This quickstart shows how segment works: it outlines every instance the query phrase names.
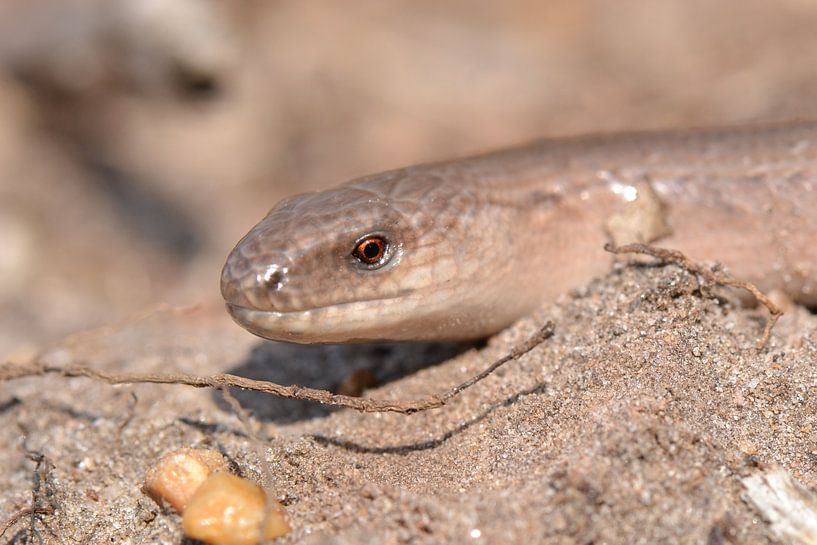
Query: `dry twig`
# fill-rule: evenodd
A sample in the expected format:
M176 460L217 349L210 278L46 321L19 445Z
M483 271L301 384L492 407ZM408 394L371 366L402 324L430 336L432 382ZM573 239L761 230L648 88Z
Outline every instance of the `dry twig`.
M0 365L0 382L21 378L49 374L60 374L66 377L85 377L112 384L133 384L140 383L179 384L202 388L206 387L217 388L233 387L270 394L285 398L315 401L319 403L350 408L365 412L394 412L406 414L442 407L452 398L489 375L501 366L524 355L553 334L554 326L552 322L548 322L529 339L489 366L486 370L444 393L420 399L402 401L370 399L334 394L327 391L293 385L285 386L270 382L250 379L230 374L220 374L201 376L178 373L165 374L133 373L115 373L98 370L86 365L78 364L61 366L51 365L38 359L24 364L7 363Z
M3 537L7 530L23 518L30 515L50 515L54 513L54 509L51 507L40 507L36 508L28 507L15 512L0 528L0 537Z
M784 311L776 305L752 283L734 278L728 275L716 273L709 269L704 267L690 259L680 251L656 247L646 244L636 243L618 246L609 243L603 248L607 251L616 254L630 253L648 255L665 262L672 262L694 274L698 275L716 284L735 287L747 290L762 304L769 310L770 316L766 323L763 334L757 343L756 347L759 351L765 347L770 337L771 331Z
M32 539L35 534L42 543L41 538L35 527L39 515L52 515L58 507L54 499L54 488L51 480L50 473L53 466L43 454L29 449L25 446L26 457L35 463L35 468L32 476L31 503L29 507L23 508L11 515L9 519L0 526L0 537L4 536L7 530L25 517L29 517L30 523L28 531L28 538Z

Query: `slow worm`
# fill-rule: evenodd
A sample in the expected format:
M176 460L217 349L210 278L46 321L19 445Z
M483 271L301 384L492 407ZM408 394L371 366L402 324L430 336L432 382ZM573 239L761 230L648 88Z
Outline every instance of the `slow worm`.
M779 289L801 304L817 305L817 122L773 126L616 134L541 141L526 146L467 158L408 167L360 178L328 191L304 194L282 201L235 246L222 271L221 290L233 319L250 331L265 338L303 343L378 340L477 338L494 333L560 294L608 271L612 258L601 249L612 236L619 243L661 239L661 245L678 249L695 259L718 260L743 279L756 283L762 289Z

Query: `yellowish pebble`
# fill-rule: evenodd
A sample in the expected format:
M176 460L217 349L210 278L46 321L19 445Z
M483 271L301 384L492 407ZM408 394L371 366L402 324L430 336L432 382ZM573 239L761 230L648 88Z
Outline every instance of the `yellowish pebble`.
M217 451L205 449L184 448L163 456L155 466L149 470L146 476L145 489L148 494L161 504L167 503L178 513L184 512L189 500L200 486L211 474L220 471L225 471L228 467L224 457Z
M199 487L190 499L183 514L183 528L186 535L211 545L256 545L261 541L263 524L263 539L267 540L286 535L290 530L283 507L275 501L268 501L262 488L250 481L226 472L219 472L212 475Z

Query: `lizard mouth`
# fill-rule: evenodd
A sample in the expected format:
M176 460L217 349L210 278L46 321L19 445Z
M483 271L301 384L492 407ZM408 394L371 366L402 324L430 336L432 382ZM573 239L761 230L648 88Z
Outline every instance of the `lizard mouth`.
M381 321L371 319L371 315L374 310L382 312L390 300L373 300L369 301L357 301L303 310L281 312L272 310L259 310L226 302L226 308L234 321L255 335L271 340L299 343L303 344L361 342L377 340L383 340Z

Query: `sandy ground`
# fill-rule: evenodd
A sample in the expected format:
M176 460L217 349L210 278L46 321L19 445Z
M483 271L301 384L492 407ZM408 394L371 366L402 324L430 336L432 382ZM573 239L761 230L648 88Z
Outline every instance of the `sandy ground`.
M816 402L817 317L793 307L778 324L769 347L759 354L754 348L765 318L761 311L735 308L727 299L701 296L696 279L674 267L619 269L507 330L480 349L469 349L439 365L411 371L367 393L373 397L400 399L421 397L466 379L532 333L546 319L556 322L555 336L439 410L411 415L361 414L347 409L326 414L311 406L272 402L256 394L240 396L245 406L255 409L262 444L254 443L217 393L180 386L111 387L84 379L31 378L4 385L0 435L3 496L0 509L5 516L30 502L34 464L25 457L23 447L42 453L53 466L47 478L57 515L44 517L34 526L47 542L177 543L181 539L178 516L163 511L139 490L146 470L161 454L182 446L207 446L222 450L244 475L268 485L286 505L294 530L285 543L380 543L779 543L761 515L745 499L741 478L777 463L810 487L817 477ZM281 381L314 373L337 386L353 369L378 366L410 349L411 345L392 347L301 348L258 342L237 331L215 308L180 312L161 311L122 328L78 337L46 355L53 362L82 361L100 368L158 372L169 369L204 374L227 370L248 375L259 363L273 369ZM12 530L12 543L25 543L26 523ZM426 346L421 349L431 359L436 349Z
M790 308L763 354L753 351L765 315L695 293L696 282L675 268L618 270L480 345L389 345L300 347L261 342L233 324L222 309L216 283L224 257L237 239L281 196L329 186L372 171L495 148L542 136L602 130L684 126L817 117L817 8L802 0L691 0L683 2L580 0L298 2L179 0L173 6L198 6L195 26L185 11L141 13L141 26L112 46L99 38L123 32L101 4L127 6L127 0L8 0L0 11L0 361L20 361L40 351L56 364L78 361L106 370L237 374L334 390L357 369L370 369L381 386L365 395L400 399L425 396L462 380L514 346L547 318L556 322L556 336L439 410L409 416L364 414L243 393L237 397L253 413L264 443L257 445L217 393L178 386L107 386L83 379L39 378L0 384L0 523L36 497L60 509L35 521L33 538L28 519L7 530L3 543L182 543L178 516L163 512L139 489L146 470L161 454L183 446L211 446L228 454L242 474L270 486L287 506L294 530L284 543L785 543L746 497L742 478L779 466L807 487L815 488L817 453L815 442L815 315ZM134 320L162 300L193 311L156 311ZM49 461L37 472L25 449L40 452Z

